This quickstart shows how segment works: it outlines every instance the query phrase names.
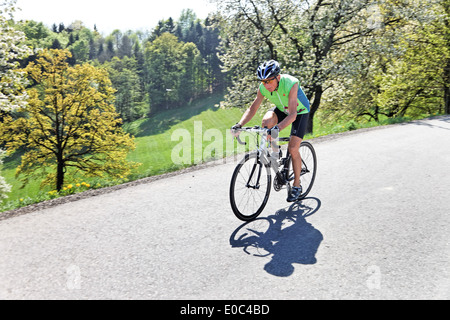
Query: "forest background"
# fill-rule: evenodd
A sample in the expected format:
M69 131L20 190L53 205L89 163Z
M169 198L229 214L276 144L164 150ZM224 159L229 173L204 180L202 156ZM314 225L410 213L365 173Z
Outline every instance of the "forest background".
M177 20L171 18L161 21L147 31L115 31L105 36L83 25L83 21L75 21L67 26L57 21L50 27L38 21L14 21L14 1L8 0L1 5L1 57L9 57L1 68L3 84L15 84L15 90L9 90L7 85L2 86L3 99L0 108L0 123L9 116L17 120L26 116L26 92L39 83L26 83L17 75L9 77L10 70L20 70L37 61L42 49L66 50L71 53L66 62L73 67L87 64L106 71L114 89L114 106L124 129L130 133L147 131L151 134L154 128L135 128L151 119L157 119L159 125L172 115L190 114L189 109L198 109L198 104L206 99L219 96L221 110L247 107L254 97L258 84L255 80L255 67L265 60L276 59L281 62L283 71L298 77L312 105L308 132L318 132L317 124L345 122L347 129L354 129L362 123L421 117L450 112L450 0L260 0L231 0L217 1L217 12L213 12L204 20L198 19L192 10L186 9ZM7 182L0 176L0 199L11 190ZM25 153L27 146L15 150L19 155ZM7 141L0 141L0 148L7 149Z

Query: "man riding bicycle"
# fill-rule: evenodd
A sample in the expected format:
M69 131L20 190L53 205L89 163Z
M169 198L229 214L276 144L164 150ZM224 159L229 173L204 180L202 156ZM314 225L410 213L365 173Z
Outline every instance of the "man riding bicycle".
M262 82L259 87L256 98L252 104L246 111L239 122L231 128L234 135L239 135L235 131L250 121L254 117L262 102L266 98L276 106L268 111L265 115L262 121L262 127L267 128L271 128L268 132L272 139L278 139L278 132L286 128L292 124L290 140L288 148L292 158L292 162L294 173L294 182L292 190L287 199L288 202L294 202L300 197L302 190L300 183L301 168L302 164L299 148L306 132L310 109L310 104L305 94L301 88L298 79L292 76L285 74L281 74L280 64L273 59L262 64L257 71L257 77ZM280 150L274 150L271 156L280 158Z

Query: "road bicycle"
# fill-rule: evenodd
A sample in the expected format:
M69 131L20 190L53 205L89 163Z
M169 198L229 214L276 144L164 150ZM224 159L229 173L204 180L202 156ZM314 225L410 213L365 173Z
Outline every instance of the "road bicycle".
M243 221L250 221L256 219L264 209L268 201L272 186L272 179L271 168L274 172L273 187L276 192L278 192L285 188L288 194L291 192L292 184L294 177L294 172L292 168L292 159L288 149L284 156L280 159L272 157L273 147L281 149L275 140L268 141L268 129L256 126L254 127L244 127L236 130L236 132L248 132L255 135L257 150L246 154L236 167L232 176L229 195L232 209L237 218ZM300 179L303 190L297 201L304 199L310 192L313 186L315 180L317 169L317 160L316 153L311 143L303 141L299 149L302 160L301 176ZM279 138L277 142L289 142L291 138ZM238 136L236 138L241 145L247 145Z

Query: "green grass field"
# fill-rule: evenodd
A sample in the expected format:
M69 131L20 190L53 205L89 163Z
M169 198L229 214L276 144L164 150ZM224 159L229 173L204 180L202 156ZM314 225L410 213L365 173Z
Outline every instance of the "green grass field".
M241 118L243 110L238 108L222 109L216 107L223 98L223 95L212 95L184 108L162 112L148 119L144 119L123 125L124 129L135 137L136 149L129 154L128 160L142 164L132 176L121 181L109 181L79 177L71 180L67 177L66 191L59 195L52 191L51 187L40 188L40 181L33 180L21 190L21 181L15 178L15 169L20 163L20 156L16 155L6 159L2 173L6 180L12 187L12 191L7 199L0 203L0 212L17 208L63 195L86 190L90 188L99 188L177 170L216 158L222 157L245 151L243 147L234 142L229 133L229 128ZM371 127L391 123L393 120L387 120L383 123L369 122L361 124L352 120L340 123L321 123L318 116L315 116L314 135L307 135L305 139L366 127ZM259 125L264 112L260 112L248 125ZM255 144L247 137L248 148L254 148ZM281 135L288 135L290 130L285 130ZM407 121L412 119L401 119L396 121Z

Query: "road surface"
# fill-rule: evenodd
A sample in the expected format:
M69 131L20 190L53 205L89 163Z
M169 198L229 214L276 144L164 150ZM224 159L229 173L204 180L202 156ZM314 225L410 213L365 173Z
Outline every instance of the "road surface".
M309 299L450 299L450 116L311 140L318 154L318 176L309 198L296 205L287 204L285 191L272 192L268 205L258 220L246 225L234 217L229 205L228 189L235 162L231 160L217 162L202 169L13 217L0 221L0 299Z

